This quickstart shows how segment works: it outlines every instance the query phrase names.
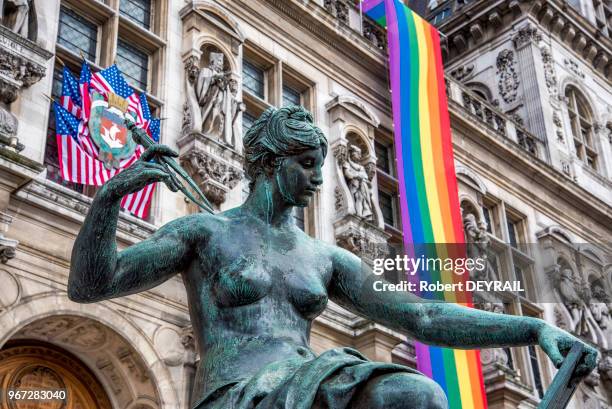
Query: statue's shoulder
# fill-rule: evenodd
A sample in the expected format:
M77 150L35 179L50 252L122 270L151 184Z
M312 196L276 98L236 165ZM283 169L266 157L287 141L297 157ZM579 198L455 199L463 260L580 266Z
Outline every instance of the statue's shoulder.
M198 238L203 239L207 238L225 224L227 223L227 218L222 214L215 214L197 213L180 217L169 222L159 230L170 233L176 233L182 236L188 237L190 239Z

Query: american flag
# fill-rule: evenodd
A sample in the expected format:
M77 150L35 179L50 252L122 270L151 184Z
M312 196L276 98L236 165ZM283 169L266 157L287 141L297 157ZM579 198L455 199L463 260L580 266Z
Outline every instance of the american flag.
M82 65L79 81L80 98L82 102L81 118L86 122L88 121L91 104L89 90L91 79L91 72L88 64L86 60L83 60Z
M142 127L145 125L145 120L140 100L138 96L125 80L116 64L114 64L109 67L92 75L91 78L91 87L96 91L103 95L107 95L110 91L128 100L128 111L136 115L136 124Z
M68 68L64 66L62 72L62 88L60 98L60 102L62 106L76 117L81 117L81 99L79 87L79 84Z
M94 90L104 95L114 93L128 100L132 109L127 108L142 118L141 124L153 129L146 129L157 142L159 138L159 119L151 117L147 99L137 95L125 81L115 65L92 75L87 64L84 60L78 85L69 70L65 69L60 104L53 102L56 121L56 133L60 171L63 179L76 183L98 186L102 185L115 175L134 163L145 150L138 144L132 156L121 161L118 169L107 169L98 158L98 150L89 133L88 121L90 112L90 90ZM126 196L121 201L122 208L141 218L147 217L155 186L151 183L141 190ZM75 112L74 106L80 100L80 116Z

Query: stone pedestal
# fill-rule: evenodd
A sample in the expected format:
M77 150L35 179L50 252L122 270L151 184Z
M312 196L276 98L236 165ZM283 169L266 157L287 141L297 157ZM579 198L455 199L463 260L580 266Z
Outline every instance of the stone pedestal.
M197 184L210 202L218 209L225 200L228 192L236 186L243 176L241 168L242 156L230 146L224 144L217 139L198 132L192 132L178 140L180 162Z

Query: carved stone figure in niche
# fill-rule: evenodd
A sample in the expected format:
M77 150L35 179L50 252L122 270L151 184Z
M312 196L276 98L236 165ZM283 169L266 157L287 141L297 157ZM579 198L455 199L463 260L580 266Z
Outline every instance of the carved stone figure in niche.
M342 166L344 175L355 204L355 211L358 216L368 220L372 220L372 208L371 185L371 180L365 167L360 163L362 156L361 149L355 145L349 145L348 150L348 157Z
M223 113L224 124L223 128L224 132L223 133L225 142L231 146L235 146L237 136L240 131L237 122L238 114L246 110L245 104L238 99L238 81L234 78L230 78L227 82L227 88L224 94Z
M476 216L472 213L468 213L463 217L464 229L467 246L467 257L473 259L485 259L485 268L481 269L475 268L470 271L470 278L474 280L490 281L494 281L498 280L497 275L490 262L487 254L490 240L486 233L486 226L482 223L478 223Z
M2 13L1 23L12 31L32 40L36 40L36 22L34 16L34 2L31 0L0 0L0 10Z
M327 152L327 139L304 108L294 106L266 110L244 137L245 167L250 183L250 194L242 205L218 214L194 214L172 221L156 231L152 237L117 252L116 231L122 197L154 181L165 182L174 190L173 180L160 166L149 161L156 156L177 156L168 146L152 145L132 166L116 175L98 190L74 245L67 294L76 302L94 302L148 290L180 273L185 284L197 350L201 357L194 381L193 409L264 408L387 409L405 407L407 401L414 408L442 409L449 405L441 387L414 369L394 363L372 362L352 348L336 348L316 355L308 343L313 320L322 313L330 299L353 312L429 344L465 349L539 344L559 367L570 345L582 341L544 321L530 317L490 313L452 303L429 303L408 292L376 292L372 283L378 279L364 262L349 251L310 237L297 227L292 216L295 207L306 207L323 180L322 168ZM583 343L586 352L575 374L583 377L596 366L597 350Z
M227 95L229 92L229 83L228 73L224 72L224 54L216 52L211 52L209 56L209 67L201 68L195 85L195 90L198 103L201 108L201 114L202 132L221 139L224 134L226 110L224 110L224 101L228 100L232 97Z
M572 269L568 268L565 268L561 270L557 287L562 298L564 304L570 313L573 322L586 324L583 318L583 313L586 306L581 296L583 288L581 281L576 277Z
M592 316L602 330L607 329L610 322L610 308L609 310L610 299L602 285L598 282L595 282L592 286L591 290L592 296L589 306Z

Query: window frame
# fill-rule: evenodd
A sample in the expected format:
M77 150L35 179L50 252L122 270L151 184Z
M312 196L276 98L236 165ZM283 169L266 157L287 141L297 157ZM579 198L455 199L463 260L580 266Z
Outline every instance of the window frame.
M567 109L575 156L589 168L595 172L599 171L599 157L596 145L596 133L594 132L593 113L592 109L585 96L575 87L570 85L566 88L565 95L567 102Z

